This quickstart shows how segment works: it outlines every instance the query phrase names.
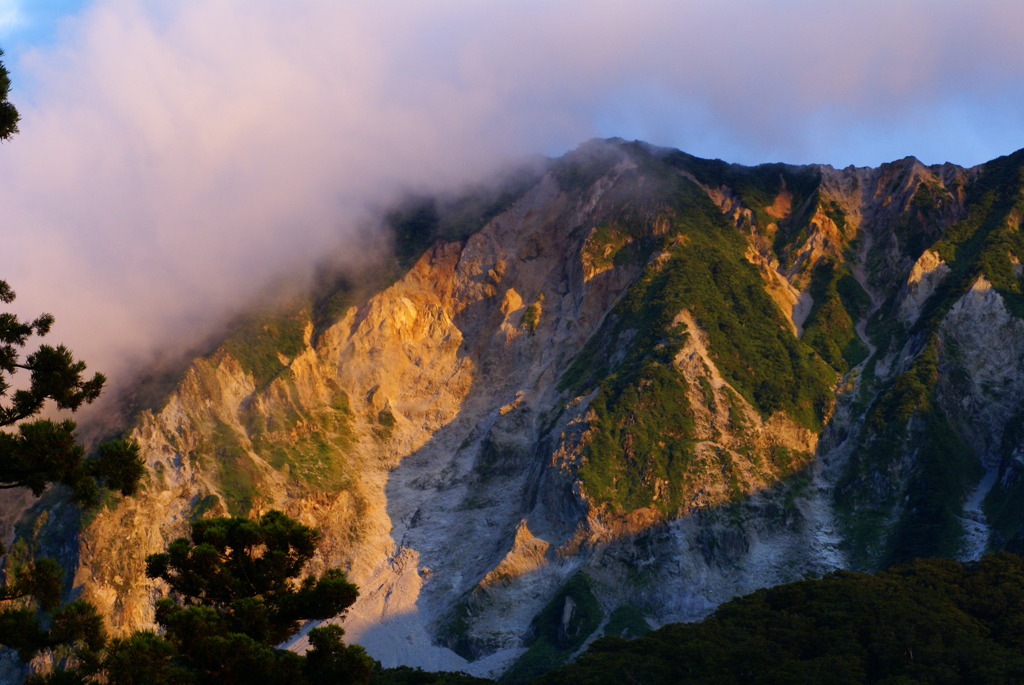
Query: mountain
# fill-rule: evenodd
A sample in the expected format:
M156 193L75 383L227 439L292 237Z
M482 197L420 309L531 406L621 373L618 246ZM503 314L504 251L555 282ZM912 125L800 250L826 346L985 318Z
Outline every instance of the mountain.
M840 568L869 572L925 554L970 559L988 551L1024 549L1024 432L1023 151L971 169L901 160L874 169L774 164L744 167L639 143L594 140L539 170L518 172L499 185L442 198L414 198L390 214L397 254L393 267L370 278L329 280L312 297L240 320L215 353L195 359L165 394L142 388L150 407L136 411L128 430L146 457L149 474L144 492L80 519L53 495L29 511L17 528L26 545L66 560L83 597L99 606L116 632L151 625L156 587L144 577L144 558L181 534L194 517L221 513L254 514L276 507L324 533L314 570L342 566L362 592L344 625L348 635L385 664L525 677L561 663L593 638L700 618L736 595Z

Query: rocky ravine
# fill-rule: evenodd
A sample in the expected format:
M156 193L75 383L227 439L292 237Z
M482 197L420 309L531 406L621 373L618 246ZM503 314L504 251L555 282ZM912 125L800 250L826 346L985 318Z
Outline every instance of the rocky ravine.
M618 141L590 144L554 164L531 188L460 240L436 240L394 284L316 328L301 312L290 317L298 343L279 346L270 374L228 344L211 357L196 360L160 410L139 414L133 429L151 472L145 492L98 513L80 533L75 582L118 632L149 625L158 588L144 578L144 558L183 532L192 516L282 510L323 531L316 567L343 566L362 591L345 624L348 635L385 663L495 674L520 657L536 633L530 622L549 601L564 602L568 618L576 601L558 592L582 571L603 618L586 633L600 636L615 610L629 610L653 625L698 618L734 594L843 566L868 568L902 558L922 536L934 536L936 552L969 555L1014 544L1024 519L1011 503L1021 479L1024 324L1019 315L1018 200L1015 157L972 170L924 166L910 159L873 169L771 166L748 169ZM273 342L281 327L270 322L258 334Z

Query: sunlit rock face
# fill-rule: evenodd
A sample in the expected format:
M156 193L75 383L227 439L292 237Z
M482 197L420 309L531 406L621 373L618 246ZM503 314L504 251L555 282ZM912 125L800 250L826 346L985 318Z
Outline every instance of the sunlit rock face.
M150 469L144 493L105 508L84 523L69 559L83 596L99 606L116 632L149 626L159 588L144 577L144 558L184 532L194 517L283 510L322 532L313 572L340 565L362 591L343 626L381 662L492 675L535 658L539 639L564 659L588 639L632 625L697 619L736 594L840 567L870 569L921 554L973 557L986 550L1022 547L1018 489L1023 488L1024 308L1020 282L1021 154L968 170L902 160L876 169L773 165L748 168L620 141L592 142L513 185L415 206L392 217L403 267L389 284L335 306L258 313L210 356L194 360L171 393L131 424ZM344 302L341 291L318 294L319 302Z

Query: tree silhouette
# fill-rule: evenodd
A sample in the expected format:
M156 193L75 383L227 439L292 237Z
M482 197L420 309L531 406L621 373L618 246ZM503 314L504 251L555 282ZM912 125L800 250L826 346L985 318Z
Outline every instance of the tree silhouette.
M0 61L0 140L5 140L9 138L18 131L17 123L20 119L20 116L13 104L8 101L8 95L11 85L9 74L2 61ZM4 52L0 49L0 57Z
M99 373L85 377L86 365L64 346L41 345L23 360L20 353L34 339L48 334L55 318L49 314L42 314L32 321L25 321L9 311L0 314L0 426L15 429L0 432L0 489L26 487L38 497L50 484L63 484L71 489L73 501L89 505L96 501L98 482L117 489L124 495L133 494L145 470L136 445L125 441L110 442L101 446L95 458L86 460L84 448L77 443L74 433L76 426L72 420L31 419L41 412L49 400L59 409L74 411L98 398L106 379ZM15 294L6 281L0 280L0 302L8 304L14 301ZM20 371L28 375L26 386L15 390L15 377Z
M274 647L296 634L304 620L329 618L342 613L357 599L357 589L339 569L331 569L318 578L310 574L296 583L315 550L319 532L273 510L255 521L238 517L194 521L190 536L173 540L166 552L147 556L147 575L166 581L170 596L156 602L156 618L163 636L144 631L112 644L104 660L106 681L112 685L131 685L142 682L163 683L193 682L202 683L367 683L374 664L361 647L345 645L341 639L343 631L335 625L310 631L311 650L305 657ZM145 680L139 680L139 673L148 673Z
M28 322L9 312L0 312L0 489L29 488L37 497L54 483L69 487L72 501L88 506L97 502L100 485L115 489L127 496L134 493L145 470L136 444L124 440L101 444L96 456L87 460L84 448L75 441L75 423L70 420L35 419L49 402L59 410L74 411L98 398L105 382L103 374L85 375L86 365L64 346L39 345L23 359L23 350L49 333L55 317L45 313ZM76 661L87 666L106 642L104 624L93 606L81 600L59 607L62 590L60 566L53 559L16 559L8 555L4 562L5 582L0 587L0 644L14 648L25 662L40 650L70 644ZM18 112L8 100L11 77L0 61L0 140L5 140L17 132ZM11 304L16 295L7 282L0 279L0 304Z

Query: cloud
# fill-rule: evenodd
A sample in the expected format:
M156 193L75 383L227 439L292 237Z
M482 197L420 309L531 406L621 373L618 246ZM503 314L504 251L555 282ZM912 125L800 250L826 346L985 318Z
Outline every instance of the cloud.
M11 282L26 313L51 309L59 318L55 333L98 368L114 371L132 355L205 330L275 277L302 273L317 259L330 254L362 255L369 211L404 189L437 189L480 177L513 156L560 152L593 135L624 135L745 163L776 160L877 163L915 153L929 161L978 162L1024 144L1024 63L1017 56L1024 4L914 0L899 2L656 0L626 4L609 0L377 2L242 0L96 0L62 25L60 41L11 60L23 133L0 148L0 197L4 226L0 276Z
M19 27L25 21L21 10L21 3L17 0L0 0L0 36L5 36L13 29Z
M488 171L502 156L501 141L463 140L460 125L488 117L479 101L400 75L403 43L416 37L415 19L328 2L307 3L300 11L277 2L211 2L169 8L126 2L96 3L78 22L59 51L26 56L17 77L30 80L30 99L19 103L23 116L22 133L0 151L0 202L5 209L4 275L18 291L22 310L54 310L60 332L82 356L109 370L136 352L180 338L183 329L199 335L271 280L290 273L307 274L311 264L328 254L360 250L368 210L405 188L439 188Z

